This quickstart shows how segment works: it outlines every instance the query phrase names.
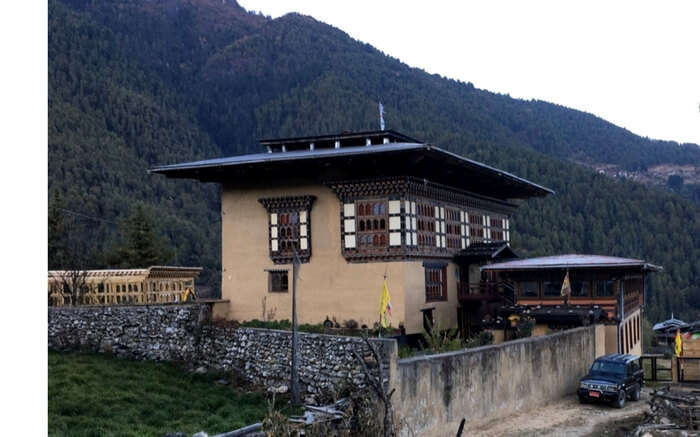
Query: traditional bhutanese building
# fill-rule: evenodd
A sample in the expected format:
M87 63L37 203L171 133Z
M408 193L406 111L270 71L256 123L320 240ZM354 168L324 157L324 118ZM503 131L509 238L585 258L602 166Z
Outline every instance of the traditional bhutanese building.
M194 296L195 290L195 279L201 271L202 267L154 266L146 268L134 269L79 270L56 270L48 272L48 297L50 306L95 305L175 303L186 301L188 292Z
M531 316L537 323L536 329L573 327L598 322L605 324L605 353L642 354L642 311L645 300L646 280L648 273L661 271L661 267L641 260L597 255L567 254L494 263L481 267L482 272L498 276L501 281L509 283L514 293L515 306L503 310ZM569 277L570 291L566 304L562 295L562 286L567 273Z
M408 334L421 332L426 320L438 320L442 327L456 326L460 320L480 319L481 306L495 289L481 290L479 265L515 256L509 247L513 215L520 199L546 196L551 190L516 176L392 131L378 131L260 141L264 152L260 153L155 167L149 171L173 178L188 178L221 184L222 256L222 298L230 302L229 318L240 320L259 318L291 319L291 264L295 250L301 261L298 295L298 315L301 323L319 323L328 318L371 326L378 321L383 277L387 278L392 303L391 325L404 327Z

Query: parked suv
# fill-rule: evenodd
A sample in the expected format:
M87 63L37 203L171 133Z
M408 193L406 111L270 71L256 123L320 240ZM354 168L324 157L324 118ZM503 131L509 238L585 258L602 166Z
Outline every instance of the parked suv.
M640 395L643 384L643 372L638 355L622 354L610 354L597 358L586 376L580 381L577 393L581 403L592 401L603 401L612 403L615 407L620 408L624 407L627 398L638 402Z

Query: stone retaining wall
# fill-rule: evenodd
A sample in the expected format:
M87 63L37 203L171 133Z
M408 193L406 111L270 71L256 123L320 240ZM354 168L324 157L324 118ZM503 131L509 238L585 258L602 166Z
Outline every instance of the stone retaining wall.
M220 327L210 324L211 308L206 304L179 305L49 308L48 333L49 348L56 350L78 350L113 353L121 357L132 359L177 362L184 362L193 367L203 366L220 371L235 371L250 382L281 393L288 390L291 358L291 332L261 329ZM361 338L317 334L299 333L300 352L299 374L302 397L311 402L328 398L348 387L364 387L364 382L361 367L352 351L357 349L363 356L369 352ZM394 340L372 339L382 352L385 367L391 368L391 358L396 356Z

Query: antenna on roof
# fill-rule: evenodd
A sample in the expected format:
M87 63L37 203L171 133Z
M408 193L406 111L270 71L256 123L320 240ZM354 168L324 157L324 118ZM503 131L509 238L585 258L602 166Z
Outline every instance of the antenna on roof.
M380 101L379 103L379 107L380 125L380 130L385 130L385 128L384 113L385 113L383 105Z

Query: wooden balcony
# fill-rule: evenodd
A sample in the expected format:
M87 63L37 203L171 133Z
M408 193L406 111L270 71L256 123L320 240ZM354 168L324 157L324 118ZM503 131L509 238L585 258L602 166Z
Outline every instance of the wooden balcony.
M458 283L458 299L462 301L499 301L504 299L504 297L508 300L507 295L512 295L512 284L505 282L497 282L483 281L477 284L468 284Z

